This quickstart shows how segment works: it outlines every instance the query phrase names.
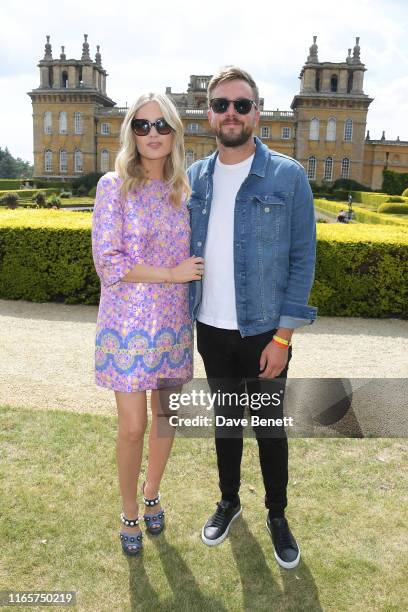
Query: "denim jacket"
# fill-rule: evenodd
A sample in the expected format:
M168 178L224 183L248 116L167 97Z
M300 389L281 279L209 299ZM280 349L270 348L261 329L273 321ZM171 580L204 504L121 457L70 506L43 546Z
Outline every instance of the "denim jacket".
M236 307L238 326L242 337L259 334L278 327L294 328L310 324L316 319L317 308L308 305L309 294L313 283L316 253L316 228L312 192L303 166L292 158L271 150L255 137L256 150L248 177L244 180L236 196L234 212L234 276ZM192 191L188 204L191 226L191 255L203 256L212 201L214 168L218 151L210 156L191 165L187 171ZM189 289L190 315L194 321L199 310L202 294L202 281L191 281Z

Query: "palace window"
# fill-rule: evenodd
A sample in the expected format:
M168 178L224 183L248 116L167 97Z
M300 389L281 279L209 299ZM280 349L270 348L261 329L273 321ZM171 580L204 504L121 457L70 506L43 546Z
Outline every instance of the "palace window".
M325 161L324 172L324 180L328 181L332 181L333 167L333 158L331 157L327 157Z
M319 140L319 120L316 118L312 118L310 122L309 140Z
M193 150L187 150L186 153L186 167L188 167L193 163L195 159L195 155Z
M348 179L349 177L350 166L350 162L349 158L343 158L341 164L341 178Z
M101 155L101 163L100 161L101 172L108 172L109 170L109 151L105 149L106 150L102 150Z
M352 140L353 128L353 123L352 119L348 119L345 121L344 128L344 140L346 141L350 141Z
M199 124L197 123L189 123L187 127L187 129L189 132L193 132L195 133L199 132Z
M270 138L270 128L267 126L262 126L261 129L261 138Z
M108 135L109 135L110 131L110 124L108 123L101 123L101 134Z
M311 156L308 160L308 164L307 175L309 180L316 180L316 158L315 156Z
M44 156L44 168L45 172L52 172L52 151L50 150L46 150Z
M68 86L68 75L67 71L63 71L61 77L61 84L62 88L67 88Z
M83 127L82 114L78 112L77 112L75 113L74 114L74 130L75 134L82 134L83 132Z
M60 150L60 172L67 172L67 151L65 150Z
M336 75L332 75L330 83L330 86L331 92L337 92L338 88L338 78Z
M74 171L77 172L82 172L83 170L83 156L81 151L77 150L76 150L74 154Z
M281 134L281 138L284 139L290 139L291 137L291 128L289 127L282 127Z
M47 134L51 134L52 132L52 114L50 111L46 111L44 114L44 133Z
M327 123L326 136L326 140L329 141L335 141L336 139L336 120L333 118L329 118Z
M67 134L67 113L65 112L60 112L59 115L59 133L62 134Z

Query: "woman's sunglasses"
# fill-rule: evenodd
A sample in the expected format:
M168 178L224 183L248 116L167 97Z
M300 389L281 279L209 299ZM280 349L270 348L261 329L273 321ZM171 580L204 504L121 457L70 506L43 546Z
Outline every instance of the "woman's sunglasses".
M256 103L252 100L244 98L240 98L235 100L229 100L226 98L213 98L210 102L210 107L214 112L218 114L222 114L226 112L230 105L232 103L236 112L242 115L248 114L251 110L252 106L257 107Z
M158 118L155 122L151 122L146 119L138 119L134 118L131 122L131 127L135 134L139 136L144 136L148 135L152 127L155 127L157 132L161 135L167 135L171 133L172 129L170 125L166 122L164 118Z

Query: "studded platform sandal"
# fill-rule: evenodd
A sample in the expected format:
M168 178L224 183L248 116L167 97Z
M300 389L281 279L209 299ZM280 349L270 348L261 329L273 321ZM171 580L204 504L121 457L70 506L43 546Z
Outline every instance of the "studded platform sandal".
M119 534L121 542L123 552L130 556L134 556L139 554L142 548L142 540L143 536L142 532L135 534L129 533L124 531L120 531ZM121 522L126 526L133 527L137 526L139 523L139 519L128 519L123 512L120 515Z
M156 535L160 534L163 530L165 526L164 514L164 510L162 509L157 512L158 513L152 514L147 513L143 515L147 531L152 535ZM143 483L143 499L146 506L153 506L160 502L160 493L158 493L157 497L153 499L147 499L144 495L144 491L145 483Z

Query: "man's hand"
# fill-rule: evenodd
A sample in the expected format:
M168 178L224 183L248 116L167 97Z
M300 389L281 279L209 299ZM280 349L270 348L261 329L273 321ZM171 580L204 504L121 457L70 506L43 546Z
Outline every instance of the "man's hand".
M271 341L263 350L260 359L260 370L266 369L258 376L261 378L274 378L280 375L286 366L288 361L288 350L278 346Z

